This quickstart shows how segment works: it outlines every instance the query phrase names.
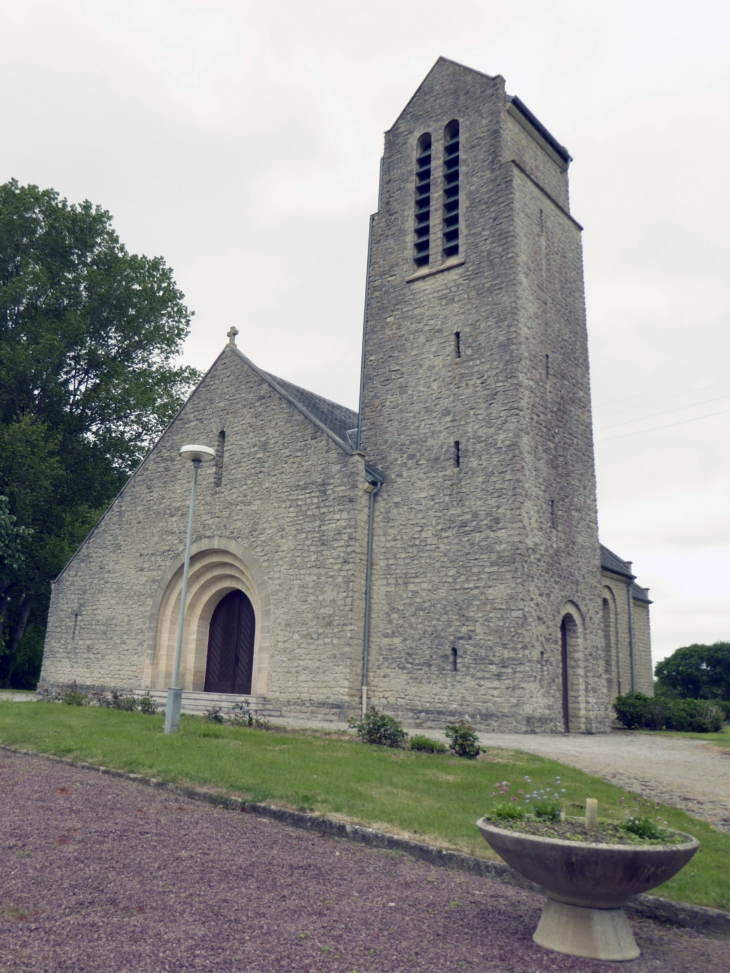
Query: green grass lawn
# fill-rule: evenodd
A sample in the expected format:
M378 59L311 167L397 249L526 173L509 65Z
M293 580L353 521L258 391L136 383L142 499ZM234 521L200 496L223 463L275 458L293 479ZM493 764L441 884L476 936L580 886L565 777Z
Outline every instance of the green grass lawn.
M219 788L247 798L321 813L484 857L495 857L474 826L477 819L505 797L497 795L495 783L508 781L510 794L544 787L561 790L569 813L579 814L587 796L599 799L599 816L620 821L626 807L648 809L621 789L568 766L527 753L491 748L476 761L367 746L354 738L309 731L265 731L212 724L200 718L183 716L178 735L163 735L161 716L43 703L22 706L0 700L0 742L163 779L170 782ZM658 811L670 827L690 833L702 841L702 849L682 872L655 892L666 897L730 911L730 837L683 812L662 806Z
M653 731L649 730L633 731L651 735L671 736L682 738L694 739L715 744L719 746L730 750L730 725L725 725L718 733L705 733L683 732L669 730Z

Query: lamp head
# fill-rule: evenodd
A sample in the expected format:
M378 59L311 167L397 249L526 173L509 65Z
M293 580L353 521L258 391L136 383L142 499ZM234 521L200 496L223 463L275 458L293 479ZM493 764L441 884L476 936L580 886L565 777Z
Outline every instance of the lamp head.
M215 453L213 449L202 445L186 445L180 448L179 454L181 458L195 462L202 463L210 462L215 459Z

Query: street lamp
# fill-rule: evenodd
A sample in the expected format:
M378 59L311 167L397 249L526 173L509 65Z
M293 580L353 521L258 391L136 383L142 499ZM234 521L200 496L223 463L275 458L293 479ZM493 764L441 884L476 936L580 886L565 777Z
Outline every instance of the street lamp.
M190 556L198 468L204 463L212 461L215 457L215 452L208 447L200 445L187 445L180 448L179 455L184 459L192 461L193 473L185 554L180 609L172 687L168 689L165 714L164 733L176 733L179 727L182 697L182 689L178 688L179 672L181 659Z

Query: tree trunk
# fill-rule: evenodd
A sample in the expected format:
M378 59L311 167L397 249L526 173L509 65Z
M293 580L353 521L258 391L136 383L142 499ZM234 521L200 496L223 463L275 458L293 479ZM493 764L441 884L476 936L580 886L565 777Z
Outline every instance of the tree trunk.
M23 598L24 604L12 630L7 650L4 654L3 667L5 671L5 678L3 679L1 688L10 688L10 683L12 674L19 645L26 629L32 604L31 599L24 595Z
M8 606L10 598L10 592L12 588L12 584L9 578L5 577L0 580L0 654L2 653L3 639Z

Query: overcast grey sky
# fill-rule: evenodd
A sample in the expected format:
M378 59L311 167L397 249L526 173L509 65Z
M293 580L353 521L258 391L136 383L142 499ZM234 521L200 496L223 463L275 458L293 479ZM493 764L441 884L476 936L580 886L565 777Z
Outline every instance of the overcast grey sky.
M87 198L111 211L121 238L132 251L165 256L196 315L185 359L205 370L219 351L231 323L240 328L239 346L265 369L356 408L368 219L375 206L381 138L440 53L490 74L499 74L571 153L571 209L584 228L601 540L633 563L641 583L651 587L655 660L692 641L730 640L730 280L730 201L727 172L730 151L730 4L705 0L478 0L389 0L232 2L215 0L0 0L0 87L2 107L1 178L53 187L73 202Z

